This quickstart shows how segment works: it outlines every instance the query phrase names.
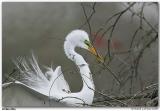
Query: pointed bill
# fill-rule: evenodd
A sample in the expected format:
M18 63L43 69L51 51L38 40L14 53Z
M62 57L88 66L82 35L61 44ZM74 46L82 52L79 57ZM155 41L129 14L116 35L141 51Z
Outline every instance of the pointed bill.
M100 55L98 54L95 48L91 45L89 48L89 51L94 55L95 55L98 61L103 63L104 62L104 58Z

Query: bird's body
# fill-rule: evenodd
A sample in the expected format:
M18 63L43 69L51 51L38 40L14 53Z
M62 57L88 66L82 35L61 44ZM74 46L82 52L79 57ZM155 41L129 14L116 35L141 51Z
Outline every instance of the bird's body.
M88 35L85 31L79 30L75 30L68 34L64 43L64 50L67 57L75 63L78 67L82 78L83 84L83 86L80 92L71 92L68 84L65 79L61 70L61 66L59 66L54 70L51 68L47 67L47 71L44 73L42 72L34 55L33 54L31 58L25 59L19 59L15 61L14 62L17 67L21 73L22 77L21 81L16 81L14 84L22 86L34 92L38 92L41 95L48 97L50 101L57 101L61 103L63 103L69 106L83 106L84 104L88 104L88 105L92 104L94 95L94 91L95 87L93 82L92 75L90 71L88 63L84 60L82 56L75 52L75 48L78 47L86 49L93 53L93 54L97 56L96 52L91 44L90 44ZM9 84L3 84L3 88L9 86Z

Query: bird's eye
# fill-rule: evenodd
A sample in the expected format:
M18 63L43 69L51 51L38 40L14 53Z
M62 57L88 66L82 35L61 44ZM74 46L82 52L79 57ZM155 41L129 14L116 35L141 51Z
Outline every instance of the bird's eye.
M89 41L87 40L85 40L84 43L88 46L90 46L91 45Z

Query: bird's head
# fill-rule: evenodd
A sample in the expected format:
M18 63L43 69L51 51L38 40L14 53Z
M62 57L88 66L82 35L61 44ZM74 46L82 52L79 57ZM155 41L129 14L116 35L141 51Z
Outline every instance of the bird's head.
M74 47L78 47L83 48L87 50L92 54L95 56L96 56L97 60L100 62L104 62L104 58L100 55L99 55L89 39L89 37L87 33L88 32L86 32L82 30L75 30L71 32L66 39L66 40L71 42L71 43Z

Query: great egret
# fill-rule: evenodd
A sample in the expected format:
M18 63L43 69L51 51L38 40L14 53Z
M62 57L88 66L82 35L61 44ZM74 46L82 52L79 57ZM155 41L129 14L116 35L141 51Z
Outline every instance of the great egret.
M89 51L96 56L99 61L103 60L103 58L98 54L93 46L92 46L87 33L85 31L81 30L74 30L68 34L65 40L64 45L64 50L67 57L75 63L78 67L79 68L83 83L83 86L80 92L75 92L71 93L69 86L65 79L61 70L61 66L59 66L54 70L51 68L47 67L47 71L44 73L42 72L34 55L32 53L32 57L27 59L27 60L23 58L15 60L14 62L17 67L22 75L21 81L16 81L13 83L7 83L3 84L3 93L8 86L13 86L18 89L19 87L27 89L31 91L32 92L39 93L35 95L42 95L49 98L51 102L52 101L58 101L58 102L66 104L68 106L82 106L85 104L91 105L93 100L94 94L94 90L95 88L91 73L89 67L88 63L84 60L82 56L75 52L75 48L78 47L83 48ZM2 100L6 101L5 98L5 92L3 95L4 99Z

